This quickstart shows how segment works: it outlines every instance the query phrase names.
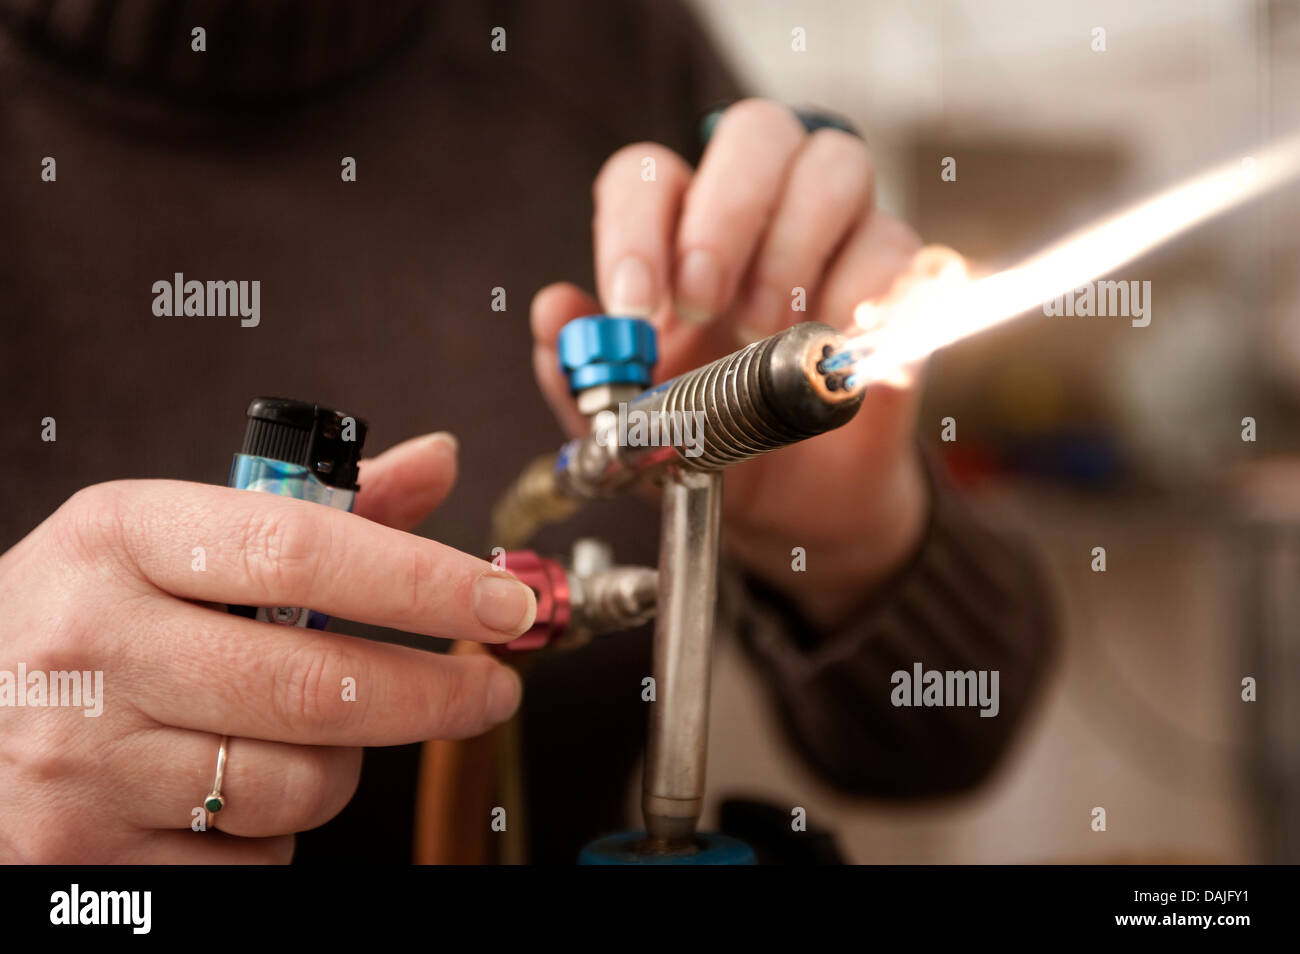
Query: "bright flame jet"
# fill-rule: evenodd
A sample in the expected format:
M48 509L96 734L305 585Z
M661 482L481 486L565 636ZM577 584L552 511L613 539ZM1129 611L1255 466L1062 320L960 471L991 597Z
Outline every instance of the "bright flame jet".
M858 305L853 316L861 334L851 339L844 350L824 361L827 370L852 367L849 386L875 382L907 385L921 361L937 349L996 326L1105 275L1198 224L1280 186L1300 174L1300 137L1299 133L1277 143L1255 157L1220 165L1073 235L1016 266L980 277L971 277L964 259L953 250L931 245L919 252L908 270L882 299Z

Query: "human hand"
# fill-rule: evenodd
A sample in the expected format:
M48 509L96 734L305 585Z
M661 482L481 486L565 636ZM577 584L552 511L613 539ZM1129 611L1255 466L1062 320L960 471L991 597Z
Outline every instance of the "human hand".
M275 495L171 481L119 481L81 491L0 559L0 673L103 672L98 718L84 715L91 707L0 707L0 861L34 863L215 863L288 862L295 832L324 824L349 802L359 778L362 747L477 735L511 715L520 700L520 682L510 669L485 656L452 657L313 630L260 623L225 612L225 604L306 606L328 614L419 634L485 642L505 642L527 629L537 610L531 590L486 562L406 532L444 499L455 479L456 447L446 434L406 442L362 464L356 514ZM205 831L191 830L213 780L220 736L232 736L223 787L227 803ZM346 699L345 680L353 680L354 702Z
M569 432L576 437L588 431L558 366L555 345L560 328L575 317L595 313L648 317L657 328L660 354L656 381L682 373L799 321L818 320L848 330L855 305L884 295L911 262L921 243L907 226L874 208L872 163L862 140L830 128L808 134L791 111L775 103L747 99L724 112L697 171L666 147L643 142L622 148L606 162L595 183L594 243L599 301L570 283L551 284L536 295L532 309L535 369L543 392ZM831 625L856 606L869 588L906 560L919 541L925 519L927 490L912 435L917 395L914 386L870 386L857 417L841 429L729 469L722 508L727 542L734 559L788 594L815 620ZM791 550L802 546L817 574L791 573ZM642 175L653 159L654 179Z

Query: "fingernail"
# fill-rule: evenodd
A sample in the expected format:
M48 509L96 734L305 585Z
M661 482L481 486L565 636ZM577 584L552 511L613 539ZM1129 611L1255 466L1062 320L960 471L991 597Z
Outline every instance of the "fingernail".
M648 316L655 310L653 277L649 267L640 257L632 255L620 260L611 277L609 299L605 306L611 314L622 316Z
M512 668L502 665L495 670L490 678L488 690L488 713L491 720L497 722L506 721L517 709L522 697L522 683L520 677Z
M447 445L453 455L458 454L459 445L458 440L451 432L441 431L429 435L428 440L431 443L443 443Z
M535 619L537 607L535 595L530 588L512 577L486 572L475 581L473 593L474 611L479 621L484 627L511 636L521 635L531 627Z
M716 256L712 252L702 249L697 249L688 253L680 260L677 273L675 310L685 321L698 324L707 323L715 317L722 286L722 272Z

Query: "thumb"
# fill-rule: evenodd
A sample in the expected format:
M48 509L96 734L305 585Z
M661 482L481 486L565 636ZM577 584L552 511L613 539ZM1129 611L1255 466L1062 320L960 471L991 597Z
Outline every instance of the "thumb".
M358 482L361 488L355 503L354 512L371 520L401 530L409 530L417 525L444 501L454 485L457 469L458 444L454 436L445 431L407 440L370 459L361 461Z
M583 415L579 411L569 389L567 378L559 366L557 343L560 329L574 318L601 313L601 308L595 298L571 283L555 283L540 290L533 299L531 310L531 323L534 339L533 364L538 383L545 399L565 431L572 437L585 436L590 430Z

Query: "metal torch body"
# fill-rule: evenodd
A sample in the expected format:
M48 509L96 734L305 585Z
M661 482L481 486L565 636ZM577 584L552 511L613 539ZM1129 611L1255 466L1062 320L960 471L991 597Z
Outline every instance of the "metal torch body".
M562 495L588 498L609 495L648 478L662 481L663 491L658 593L654 648L655 699L650 715L642 802L651 851L689 850L702 807L705 787L713 620L715 612L723 469L840 426L853 417L862 401L862 388L846 388L844 374L824 369L824 360L842 348L844 338L827 324L805 323L753 343L732 354L647 390L627 403L595 414L591 434L566 446L557 462L556 479ZM649 421L688 441L636 441L626 432L628 420Z

